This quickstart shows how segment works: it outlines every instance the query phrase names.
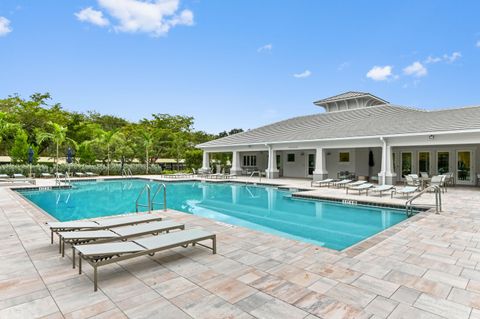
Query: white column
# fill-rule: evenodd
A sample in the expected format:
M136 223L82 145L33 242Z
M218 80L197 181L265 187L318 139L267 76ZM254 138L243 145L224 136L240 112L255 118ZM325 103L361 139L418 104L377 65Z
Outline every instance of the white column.
M383 138L381 138L382 143L383 141L382 149L381 170L379 174L379 183L383 185L388 184L395 184L395 181L396 173L392 172L392 154L391 147L388 143L387 139Z
M205 151L203 153L203 157L202 170L209 170L210 168L209 153Z
M236 151L233 151L232 154L232 166L230 172L231 175L241 175L242 170L241 167L240 162L241 164L240 156L240 152Z
M279 176L279 172L276 165L276 151L270 146L269 145L268 154L268 167L266 171L266 174L267 178L278 178Z
M328 177L328 172L326 169L326 160L325 151L324 149L320 147L321 148L316 148L315 163L315 169L313 173L313 179L316 180L320 180L324 179Z

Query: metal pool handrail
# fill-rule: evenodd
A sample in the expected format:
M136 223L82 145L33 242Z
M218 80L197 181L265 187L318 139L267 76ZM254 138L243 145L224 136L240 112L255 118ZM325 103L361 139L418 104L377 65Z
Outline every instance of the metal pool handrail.
M151 189L150 185L146 184L142 189L139 194L136 200L136 211L138 214L139 210L139 207L147 207L149 213L151 210ZM147 205L143 204L140 204L139 201L146 189L147 193Z
M151 208L154 209L154 205L159 203L155 203L154 200L157 195L160 191L162 188L163 190L163 210L166 211L167 209L167 199L166 186L164 183L160 183L158 187L151 199Z
M406 208L406 212L407 216L412 216L413 214L413 209L412 202L428 191L433 190L435 194L435 204L434 206L437 214L442 211L442 205L441 190L440 186L436 185L432 186L430 186L426 188L419 193L408 200L407 200L405 204Z

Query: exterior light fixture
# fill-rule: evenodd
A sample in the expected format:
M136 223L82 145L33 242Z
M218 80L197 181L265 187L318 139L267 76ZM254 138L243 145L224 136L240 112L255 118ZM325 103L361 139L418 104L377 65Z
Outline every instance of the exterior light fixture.
M433 135L429 135L428 139L429 137L429 140L434 140L435 136Z

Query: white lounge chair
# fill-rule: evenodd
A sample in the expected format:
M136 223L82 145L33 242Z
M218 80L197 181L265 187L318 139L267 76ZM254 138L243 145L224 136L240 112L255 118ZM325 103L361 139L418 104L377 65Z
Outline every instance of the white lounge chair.
M373 184L367 183L366 182L359 185L355 186L346 185L346 194L348 194L349 190L352 191L358 191L359 196L360 195L362 191L366 191L368 195L368 189L372 188L373 186Z
M346 180L342 180L335 182L333 182L333 186L336 187L343 187L348 184L353 182L351 181L353 180L348 179L344 179Z
M348 182L347 187L354 187L362 185L367 183L367 181L354 181L356 182L349 183Z
M133 241L110 243L95 244L79 245L73 246L74 253L78 250L79 260L79 274L82 274L82 260L86 260L94 269L93 279L94 277L94 291L97 291L98 285L98 281L97 268L101 266L111 264L120 261L147 255L153 256L155 253L177 247L182 247L186 248L190 243L193 246L198 245L212 250L213 254L216 254L216 235L206 231L198 229L180 231L162 235L144 238ZM211 247L199 242L211 239L212 243Z
M46 178L51 178L54 176L52 174L48 173L41 173L41 177Z
M84 220L61 222L48 222L47 225L49 226L51 233L51 244L53 244L53 238L54 233L58 233L64 231L93 230L108 229L106 228L118 227L162 220L163 217L157 214L152 214L144 213L142 214L137 214L118 217L106 218L90 220ZM61 238L59 238L59 243L61 243Z
M79 172L75 172L74 175L78 177L85 177L86 176L85 173Z
M89 177L92 177L97 176L99 175L92 172L85 172L85 175Z
M184 230L185 228L184 224L169 220L165 221L157 221L132 225L103 230L71 231L59 232L59 238L61 238L61 252L63 258L65 251L65 244L76 245L80 245L87 244L92 242L99 243L124 240L129 238L142 236L151 234L156 235L162 232L168 232L177 229ZM73 260L73 268L75 268L75 260ZM73 254L73 259L76 257Z
M391 194L391 198L393 198L394 194L399 193L403 195L406 195L408 200L410 194L412 194L418 190L418 187L414 186L405 186L405 187L398 189L394 189Z
M371 191L376 193L380 193L379 194L381 198L383 196L383 192L390 191L391 191L395 188L394 187L393 185L381 185L369 189L368 191L367 189L367 194L368 196L368 192Z
M316 181L312 181L311 184L312 187L319 187L328 186L336 181L336 179L328 178L327 179Z
M24 174L19 173L15 173L14 175L13 173L13 178L20 179L26 179L26 176L22 175Z
M57 172L54 174L56 178L64 178L65 176L66 175L60 172Z

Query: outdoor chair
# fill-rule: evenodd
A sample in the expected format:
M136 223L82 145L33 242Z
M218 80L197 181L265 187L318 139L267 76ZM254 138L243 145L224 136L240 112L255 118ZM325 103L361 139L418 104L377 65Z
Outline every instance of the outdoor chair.
M433 176L430 183L430 186L436 186L440 187L441 191L444 192L446 191L445 183L446 177L445 175L436 175L438 176Z
M429 178L429 174L426 172L420 172L420 176L421 178L425 178L428 179Z
M336 181L338 182L333 182L333 186L339 188L343 187L348 184L352 182L352 180L348 179L343 179L345 180Z
M99 175L92 172L85 172L85 175L89 177L92 177L97 176Z
M51 178L54 176L52 174L48 173L41 173L41 177L46 178Z
M86 176L85 173L79 172L75 172L74 175L78 177L85 177Z
M163 217L157 214L150 214L144 213L140 214L130 215L119 217L104 218L91 220L84 220L61 222L47 222L51 232L51 244L53 244L54 233L58 234L59 232L68 231L93 230L107 229L108 228L125 226L162 220ZM59 243L61 242L61 238L59 238Z
M325 186L329 187L330 185L336 181L336 179L335 179L330 178L326 179L318 181L312 181L311 183L311 187L321 187Z
M421 183L419 179L418 180L418 175L414 174L410 174L412 175L406 175L405 178L405 186L409 186L420 187L421 185ZM416 178L414 177L417 176Z
M412 194L418 190L418 187L414 186L405 186L405 187L398 189L394 189L391 194L391 198L393 198L394 194L398 193L404 195L406 195L408 200L410 194Z
M76 245L81 245L93 242L98 243L104 243L104 242L125 240L132 237L138 237L151 234L156 235L163 232L169 232L176 229L184 230L186 225L168 220L166 221L156 221L152 222L126 226L103 230L71 231L59 232L59 238L61 238L61 252L63 257L65 253L65 244ZM75 268L75 255L73 255L73 268Z
M147 255L152 256L156 253L178 247L182 247L186 248L191 244L194 246L198 245L212 250L213 254L216 254L216 235L206 231L198 229L187 230L175 232L157 236L143 238L132 241L109 243L78 245L73 246L73 252L78 251L79 259L79 274L82 274L82 260L86 261L93 267L94 291L98 290L98 276L97 271L98 267L114 263L125 260ZM211 246L201 243L199 243L206 240L212 240Z
M390 191L394 189L394 186L392 185L381 185L374 187L367 190L367 194L368 196L368 192L371 191L377 193L379 193L380 197L382 197L384 192Z
M374 185L370 183L363 183L356 186L352 186L348 185L346 187L346 194L350 193L349 192L349 190L352 191L358 191L358 195L360 195L362 191L366 191L366 195L368 195L368 189L372 188Z

